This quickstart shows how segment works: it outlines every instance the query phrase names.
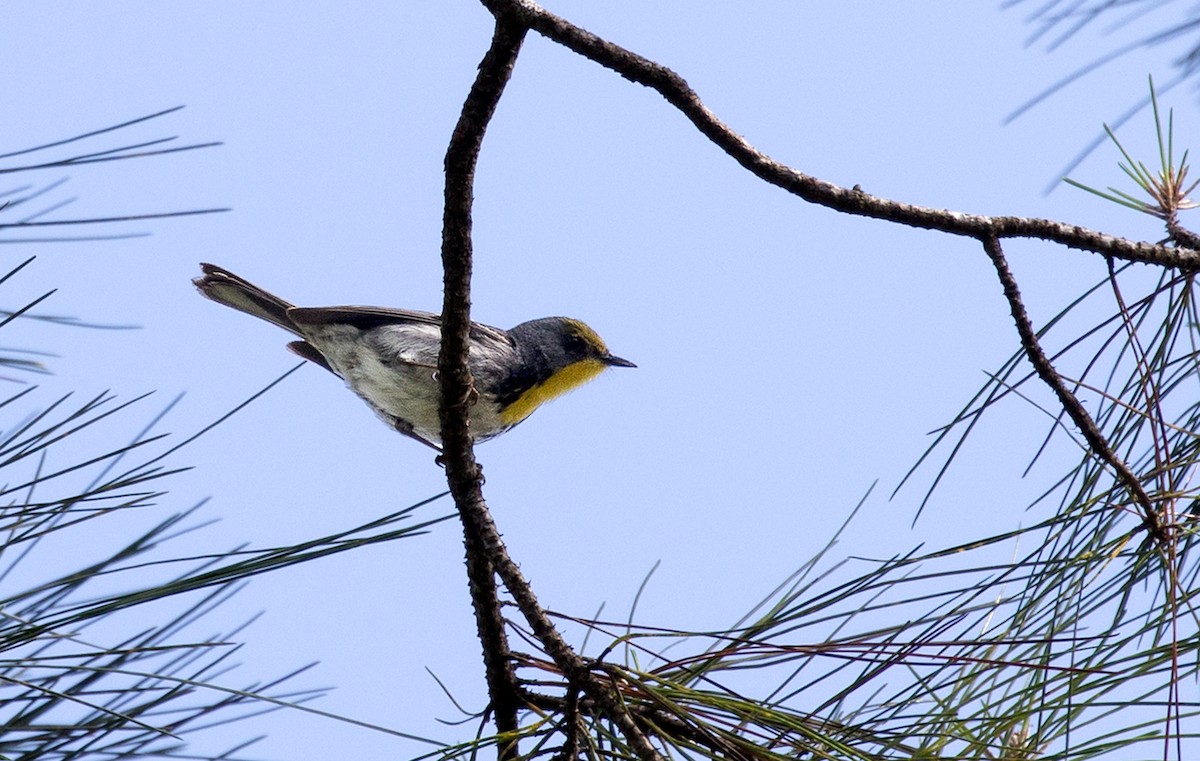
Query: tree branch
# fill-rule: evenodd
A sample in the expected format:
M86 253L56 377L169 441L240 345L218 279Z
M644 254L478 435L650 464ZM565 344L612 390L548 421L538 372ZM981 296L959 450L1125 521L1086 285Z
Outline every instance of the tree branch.
M1012 314L1025 353L1039 377L1053 390L1062 406L1080 430L1092 451L1115 471L1119 480L1126 488L1143 513L1143 525L1152 536L1159 540L1166 540L1166 534L1159 515L1141 482L1128 466L1113 450L1088 412L1065 384L1042 349L1023 303L1016 281L1009 268L999 240L994 235L980 239L997 272Z
M1053 220L1007 216L986 216L920 206L871 195L857 186L848 189L805 174L775 160L760 151L715 116L681 76L670 69L601 38L549 12L529 0L481 0L494 14L510 13L533 30L575 52L614 71L629 80L654 89L688 118L700 132L754 175L805 200L838 211L977 239L1019 237L1042 239L1121 260L1189 269L1200 269L1200 251L1137 242Z
M481 493L482 472L474 458L472 435L467 424L474 391L467 359L470 323L470 284L472 268L471 213L475 169L484 134L515 64L526 29L502 18L498 18L492 42L480 65L477 77L466 99L449 144L445 160L445 191L442 252L444 272L444 298L441 345L438 366L440 385L440 417L444 462L449 486L462 520L469 586L481 644L490 699L498 734L514 737L498 747L500 760L519 757L517 740L520 691L512 661L492 565L479 525L487 510Z
M592 699L621 732L642 761L663 761L615 692L563 639L539 604L527 580L508 555L482 495L482 471L474 457L468 414L474 395L468 360L470 320L470 282L472 267L471 219L474 173L483 136L516 61L527 28L510 15L497 12L495 32L451 138L445 161L446 180L443 232L444 301L442 319L442 340L438 366L441 399L440 412L444 463L450 488L464 525L471 589L488 674L489 690L499 733L514 732L514 740L500 746L501 759L518 756L515 736L520 693L513 669L492 573L497 572L544 649L569 680Z
M1133 241L1053 220L1007 216L987 216L919 206L870 195L857 186L848 189L804 174L767 156L717 118L679 75L669 69L573 25L527 0L480 0L496 17L496 32L456 126L446 157L446 191L442 254L445 273L442 350L439 361L443 458L450 487L464 525L473 598L488 666L489 684L500 733L517 728L516 715L522 699L533 699L516 680L496 594L494 574L498 574L540 644L566 679L568 690L579 690L596 710L615 725L640 760L662 761L645 731L599 665L581 657L565 641L549 619L520 570L507 553L482 495L482 472L474 457L467 415L475 396L467 362L471 265L471 210L474 173L483 135L514 66L525 32L530 29L638 83L653 88L687 117L699 131L757 177L814 204L843 212L981 240L999 275L1027 357L1082 432L1093 452L1110 467L1142 511L1145 528L1158 540L1166 539L1166 530L1149 494L1127 464L1114 452L1085 408L1065 385L1040 347L999 243L1002 238L1021 237L1041 239L1115 259L1192 270L1200 269L1200 251L1191 246L1193 239L1176 236L1177 247ZM501 747L501 758L517 755L516 740Z

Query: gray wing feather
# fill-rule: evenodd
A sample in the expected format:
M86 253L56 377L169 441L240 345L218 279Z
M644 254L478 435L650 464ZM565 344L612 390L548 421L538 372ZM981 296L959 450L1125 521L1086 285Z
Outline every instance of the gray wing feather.
M330 307L291 307L286 316L296 325L301 327L340 324L350 325L365 331L373 328L391 325L413 324L437 327L440 332L441 322L440 315L424 311L370 306L334 306ZM473 322L471 332L473 339L490 340L512 346L512 341L507 331Z

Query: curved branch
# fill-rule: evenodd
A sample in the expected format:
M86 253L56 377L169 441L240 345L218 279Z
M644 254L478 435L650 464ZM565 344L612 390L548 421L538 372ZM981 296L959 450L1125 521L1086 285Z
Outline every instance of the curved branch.
M445 191L442 252L444 272L444 298L441 345L438 365L443 456L449 486L463 524L469 587L483 653L488 691L498 734L514 738L499 747L500 760L519 757L517 738L520 689L513 666L492 564L478 524L487 516L481 490L482 473L474 458L472 437L468 425L468 411L473 399L473 382L468 365L470 285L472 267L471 212L475 168L484 133L512 72L526 29L498 18L491 46L481 62L476 79L468 95L450 141L445 159Z
M1127 261L1190 269L1200 269L1200 251L1132 241L1074 225L1040 218L978 215L905 203L865 193L858 186L848 189L805 174L775 160L757 149L712 113L682 77L670 69L601 38L549 12L529 0L481 0L494 14L509 13L538 33L638 84L654 89L688 118L700 132L754 175L809 202L847 213L978 239L1020 237L1041 239Z
M443 455L449 486L465 528L472 598L485 651L489 688L499 734L512 733L513 741L500 745L500 759L519 756L515 738L520 692L513 670L493 575L497 572L537 639L571 683L587 694L622 733L642 761L663 761L615 691L568 645L539 604L527 580L509 556L482 495L482 471L474 457L467 415L475 396L468 364L470 288L472 266L471 219L474 173L483 137L512 71L527 28L510 15L497 12L495 32L451 138L445 161L446 180L443 231L444 303L442 317L442 340L438 364Z

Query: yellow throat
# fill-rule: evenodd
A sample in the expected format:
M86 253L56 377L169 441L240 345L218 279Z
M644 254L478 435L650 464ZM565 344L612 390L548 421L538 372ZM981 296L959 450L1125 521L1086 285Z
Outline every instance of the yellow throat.
M606 369L606 365L597 359L586 359L571 364L557 371L544 382L534 386L524 392L511 404L500 412L502 421L507 427L525 420L539 406L580 386L594 378Z

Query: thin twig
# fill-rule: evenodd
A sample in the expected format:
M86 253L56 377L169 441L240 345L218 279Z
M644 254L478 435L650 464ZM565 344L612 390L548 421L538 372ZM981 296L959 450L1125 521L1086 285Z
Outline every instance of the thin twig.
M562 729L565 739L560 750L555 757L555 761L572 761L579 758L579 736L581 729L579 715L579 702L580 698L578 689L572 686L568 688L566 697L565 706L561 712L563 716L562 723Z
M1158 540L1166 542L1166 532L1152 501L1140 481L1125 462L1115 453L1088 412L1066 385L1042 349L1025 307L1015 279L1008 265L998 238L994 236L984 236L981 241L996 270L1016 326L1024 352L1040 378L1054 391L1060 403L1082 433L1092 451L1115 471L1118 478L1129 492L1143 513L1143 526Z

